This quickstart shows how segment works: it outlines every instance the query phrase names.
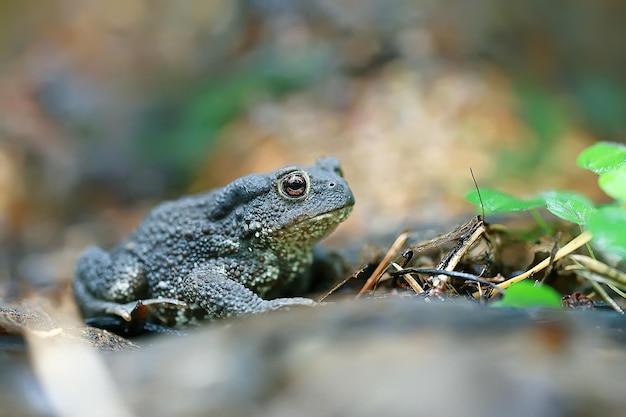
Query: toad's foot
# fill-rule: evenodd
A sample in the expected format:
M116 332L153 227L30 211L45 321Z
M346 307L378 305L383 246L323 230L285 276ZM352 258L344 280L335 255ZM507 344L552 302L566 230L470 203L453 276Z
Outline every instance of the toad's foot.
M104 308L103 310L106 315L115 315L120 317L127 322L134 320L137 315L145 316L144 307L161 306L171 306L175 307L186 308L187 304L184 302L179 300L168 298L160 298L156 299L145 299L133 301L124 304L112 303L114 302L101 301Z
M190 304L196 304L204 310L207 316L212 318L237 316L260 313L285 308L290 306L315 305L315 301L305 298L282 298L270 300L265 300L244 285L221 274L218 269L203 267L192 272L185 282L185 300Z
M286 309L290 307L311 306L319 305L320 304L311 299L307 298L297 297L292 298L281 298L270 300L265 300L263 304L267 310L277 310Z

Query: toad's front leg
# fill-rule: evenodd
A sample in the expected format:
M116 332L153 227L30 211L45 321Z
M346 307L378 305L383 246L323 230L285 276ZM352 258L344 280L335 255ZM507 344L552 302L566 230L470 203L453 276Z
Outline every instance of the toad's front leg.
M318 304L311 299L298 297L292 298L280 298L266 301L244 285L230 278L223 273L223 269L213 264L197 268L185 279L183 292L185 301L190 305L196 304L206 312L207 318L218 318L260 313L292 306L310 306Z

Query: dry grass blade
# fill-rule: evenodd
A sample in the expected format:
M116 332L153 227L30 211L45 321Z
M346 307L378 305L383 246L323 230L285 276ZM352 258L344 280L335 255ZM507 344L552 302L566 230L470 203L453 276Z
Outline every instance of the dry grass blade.
M602 262L587 256L578 254L573 254L569 257L578 263L588 270L597 274L605 277L610 280L623 285L626 285L626 273L625 273Z
M599 261L588 256L576 254L573 254L569 256L577 265L570 265L567 269L572 271L579 276L588 280L598 294L616 311L621 314L625 314L623 310L608 294L600 284L601 283L608 285L611 289L624 298L624 293L619 289L626 290L626 274Z
M552 261L556 261L570 254L574 251L586 244L591 240L592 236L589 231L585 231L569 242L565 245L555 254L552 260L552 255L524 273L514 277L496 286L496 289L504 289L531 276L549 266ZM476 292L472 295L476 298L479 298L479 293Z
M606 302L618 313L623 315L624 313L623 309L613 300L601 285L597 282L590 280L590 283L598 295Z
M395 256L405 243L408 238L409 234L405 232L399 235L389 249L383 259L378 265L376 269L368 279L354 299L359 299L364 293L373 288L375 284L379 279L387 268L390 263L392 258Z
M626 299L626 293L618 288L611 284L607 284L611 290L612 290L622 297Z
M411 275L407 273L408 274L403 274L402 277L417 294L421 294L424 290L423 289L417 281ZM393 268L397 271L401 271L403 268L398 264L394 262L395 263L392 263Z
M623 290L626 290L626 283L617 282L601 274L596 273L585 269L582 269L577 266L567 268L567 270L571 271L583 278L588 279L586 280L597 282L608 285L612 285Z

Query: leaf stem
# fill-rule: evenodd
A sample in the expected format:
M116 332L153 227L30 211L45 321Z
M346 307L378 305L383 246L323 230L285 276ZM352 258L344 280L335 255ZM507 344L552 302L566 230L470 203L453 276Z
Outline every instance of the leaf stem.
M546 234L552 234L552 230L550 226L544 220L540 215L536 209L537 208L530 208L529 211L531 215L538 225L544 230Z

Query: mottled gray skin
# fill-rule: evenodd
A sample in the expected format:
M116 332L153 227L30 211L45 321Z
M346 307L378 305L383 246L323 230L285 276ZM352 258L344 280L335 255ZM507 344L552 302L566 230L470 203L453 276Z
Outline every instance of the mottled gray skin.
M130 313L139 300L150 305L156 323L177 327L196 323L200 320L263 312L291 305L313 304L312 300L305 298L275 298L296 295L307 286L306 272L312 262L312 247L315 242L327 235L348 216L354 204L354 197L342 175L338 161L334 158L325 158L308 167L288 166L267 174L253 174L238 179L224 187L160 204L149 213L133 234L107 252L99 247L89 247L78 260L75 271L74 289L77 302L85 317L116 315L131 321Z

